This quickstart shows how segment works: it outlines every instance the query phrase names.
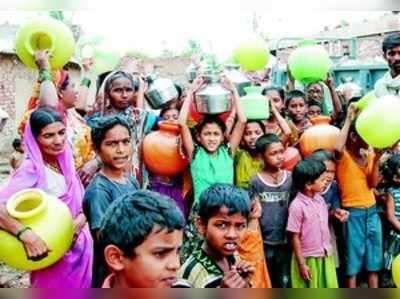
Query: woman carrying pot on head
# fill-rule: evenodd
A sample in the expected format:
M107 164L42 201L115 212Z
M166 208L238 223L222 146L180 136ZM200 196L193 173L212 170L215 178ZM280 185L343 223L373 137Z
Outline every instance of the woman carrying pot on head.
M91 80L87 79L90 69L91 61L88 60L83 63L84 75L79 90L79 94L76 90L75 85L68 73L64 70L55 71L51 72L48 54L46 51L38 51L35 55L35 60L39 70L39 76L38 81L34 87L34 93L29 101L27 111L21 124L18 133L23 134L25 125L30 114L40 107L50 107L59 112L63 120L66 125L68 142L72 145L75 166L85 187L99 168L99 162L95 159L94 152L92 148L90 129L83 117L77 111L84 112Z
M87 224L86 219L81 210L84 190L75 170L72 149L67 140L67 129L60 114L50 108L39 108L31 114L25 127L24 140L26 151L26 158L4 187L0 191L0 229L4 230L17 237L23 243L28 258L32 260L39 260L46 257L50 250L45 242L33 231L9 215L5 206L6 201L17 192L29 188L38 188L64 202L68 207L73 218L74 236L74 241L69 251L55 264L44 269L31 272L30 277L31 286L39 288L87 288L91 286L92 268L93 242Z
M142 186L147 186L147 180L143 174L144 168L142 165L140 155L140 146L145 134L149 132L156 122L156 116L149 111L144 110L144 94L146 90L146 84L143 79L139 76L137 82L130 73L123 71L113 71L106 79L103 88L100 89L99 93L104 93L103 105L97 108L101 111L94 112L87 120L89 126L95 126L97 120L104 116L115 115L119 115L127 121L130 127L132 135L132 145L133 149L132 162L132 167L129 171L135 176Z

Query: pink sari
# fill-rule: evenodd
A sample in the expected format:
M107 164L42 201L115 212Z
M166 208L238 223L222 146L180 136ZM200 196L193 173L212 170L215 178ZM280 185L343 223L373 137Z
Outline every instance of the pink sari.
M49 267L41 270L30 272L30 278L32 287L41 288L87 288L91 287L92 271L93 247L93 241L89 231L88 225L86 225L78 237L74 245L59 262ZM37 143L33 135L28 120L24 134L24 142L26 146L26 157L22 164L12 176L6 184L0 191L0 203L5 203L14 193L27 188L39 188L47 191L47 182L45 172L45 168L41 152ZM67 141L64 152L57 157L63 174L65 178L67 187L67 192L58 199L62 200L69 208L74 219L77 217L81 210L84 191L83 187L75 171L72 150Z

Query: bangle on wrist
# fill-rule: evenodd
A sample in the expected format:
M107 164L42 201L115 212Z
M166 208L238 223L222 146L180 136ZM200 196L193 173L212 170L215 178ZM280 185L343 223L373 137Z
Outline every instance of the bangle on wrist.
M28 230L31 230L31 228L27 226L24 226L17 232L16 237L20 242L21 240L20 238L22 234Z
M85 87L90 88L91 82L91 80L87 78L83 78L80 83L81 86L87 86Z
M41 83L45 81L52 81L52 75L50 71L46 69L44 69L39 71L39 80L38 78L39 83Z

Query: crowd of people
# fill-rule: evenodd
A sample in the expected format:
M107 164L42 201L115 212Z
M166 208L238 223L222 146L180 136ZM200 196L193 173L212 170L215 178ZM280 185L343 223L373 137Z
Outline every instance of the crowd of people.
M207 84L202 73L186 89L176 83L178 96L159 111L149 109L146 103L147 82L136 71L136 60L128 59L120 67L101 78L95 104L88 109L90 59L83 62L83 78L78 89L66 70L52 71L46 50L34 54L39 75L19 130L22 137L13 142L15 151L11 158L12 174L0 189L0 229L10 233L23 243L28 258L35 261L46 257L51 249L34 230L9 215L5 204L12 194L28 188L39 188L62 201L68 206L73 218L74 238L71 248L55 265L29 273L32 287L116 288L121 287L244 288L317 288L356 287L366 283L370 287L394 287L391 269L393 260L400 252L400 152L397 144L384 150L371 148L358 134L355 125L359 111L355 104L362 96L338 91L330 74L325 81L299 86L290 75L285 87L262 83L264 95L269 102L271 113L267 120L247 120L236 86L226 77L222 77L222 86L231 93L233 107L228 116L203 115L197 123L190 116L196 93ZM141 146L146 134L159 129L159 122L174 124L180 128L181 151L190 163L183 173L173 177L151 173L143 162ZM284 164L287 147L298 148L301 135L312 126L312 120L322 115L329 117L332 124L340 129L334 151L319 149L300 160L290 171ZM385 36L382 49L390 70L377 84L375 91L377 97L389 94L400 97L400 32ZM252 84L261 85L254 79Z

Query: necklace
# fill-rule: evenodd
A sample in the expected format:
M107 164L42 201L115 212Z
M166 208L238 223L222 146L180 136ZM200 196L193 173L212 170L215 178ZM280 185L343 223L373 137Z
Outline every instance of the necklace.
M58 163L55 164L47 162L48 161L45 161L45 165L50 169L57 173L63 174L62 173L61 169Z
M280 170L274 175L272 173L264 172L265 175L272 180L273 184L278 184L281 178L282 172L283 174L282 170L278 169Z

